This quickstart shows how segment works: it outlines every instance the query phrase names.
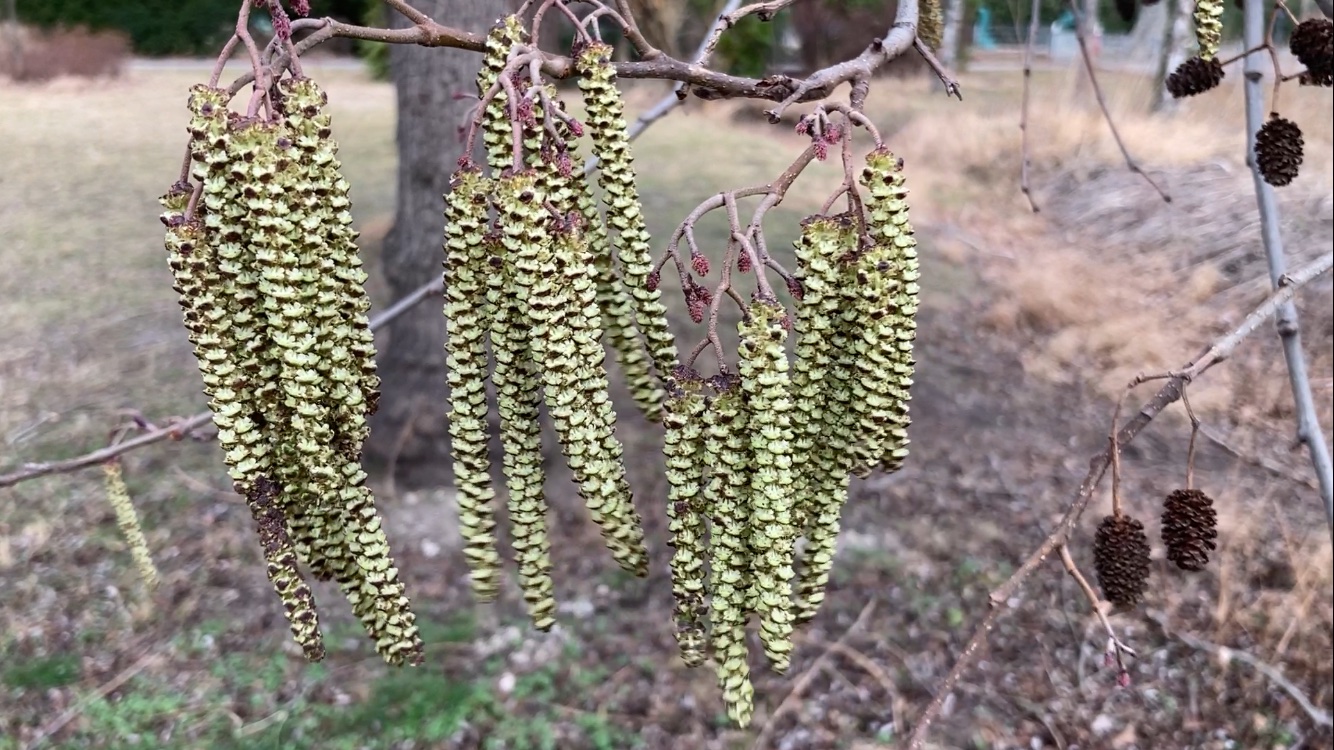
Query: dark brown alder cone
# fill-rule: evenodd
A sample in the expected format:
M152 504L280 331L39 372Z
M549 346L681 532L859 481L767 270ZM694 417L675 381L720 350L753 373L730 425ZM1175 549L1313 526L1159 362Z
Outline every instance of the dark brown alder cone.
M1312 18L1304 21L1297 25L1289 39L1289 48L1292 53L1314 79L1329 80L1334 72L1334 22L1326 18Z
M1261 127L1256 136L1255 152L1258 167L1265 181L1275 187L1287 186L1296 178L1303 159L1303 149L1304 141L1300 128L1293 122L1272 113L1270 119Z
M1192 57L1183 62L1167 78L1165 84L1168 91L1175 98L1189 97L1211 90L1220 84L1225 75L1223 67L1216 58L1205 60L1199 57Z
M1167 558L1181 569L1189 571L1201 571L1209 561L1208 553L1216 549L1217 528L1217 515L1211 498L1205 492L1195 489L1178 489L1170 493L1165 500L1162 516L1162 539L1167 551Z
M1094 563L1099 584L1107 600L1117 605L1129 607L1138 603L1146 592L1150 569L1150 547L1142 522L1127 516L1106 516L1096 531L1094 545Z

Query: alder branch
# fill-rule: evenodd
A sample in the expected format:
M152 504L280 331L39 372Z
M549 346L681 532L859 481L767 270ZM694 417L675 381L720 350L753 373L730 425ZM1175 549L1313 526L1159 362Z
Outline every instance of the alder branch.
M1165 618L1150 614L1150 618L1157 622L1167 636L1178 639L1190 647L1215 654L1225 662L1234 659L1247 664L1280 688L1296 701L1315 724L1325 727L1334 726L1334 716L1314 704L1304 692L1284 676L1278 669L1246 651L1235 649L1205 640L1182 631L1175 631L1169 628Z
M74 458L59 461L26 464L17 470L0 476L0 488L12 486L22 482L54 474L67 473L98 465L123 454L149 445L167 440L180 440L208 424L212 418L212 412L202 412L187 419L174 422L163 427L153 428L135 437ZM380 329L421 302L443 292L443 282L441 278L437 278L410 293L370 320L371 330Z
M1092 499L1094 492L1111 463L1110 447L1095 455L1072 503L1054 529L1007 580L988 595L989 610L979 624L948 674L940 681L933 698L920 717L907 746L908 750L921 750L933 721L938 718L946 699L968 667L972 665L987 642L990 633L1032 573L1057 550L1067 543L1081 515ZM1168 381L1118 430L1116 443L1124 448L1161 412L1180 398L1184 387L1214 366L1228 358L1241 343L1292 299L1302 287L1329 271L1334 264L1333 251L1282 277L1276 290L1247 316L1238 327L1214 342L1205 352L1181 369L1162 376L1140 376L1130 383L1132 387L1146 381L1161 378Z
M1290 302L1277 309L1276 326L1281 342L1297 413L1297 439L1306 445L1315 473L1328 525L1334 535L1334 465L1320 425L1301 340L1299 319L1295 305ZM1286 259L1281 230L1279 212L1273 188L1263 179L1255 154L1256 135L1265 121L1264 92L1260 57L1246 56L1244 64L1244 90L1247 127L1247 163L1251 168L1257 199L1262 239L1272 284L1278 286L1285 273ZM1247 49L1268 43L1272 51L1269 32L1265 30L1263 9L1259 3L1251 3L1244 16L1244 38ZM1276 87L1282 74L1275 62L1273 72Z
M739 0L731 0L720 13L718 19L713 28L706 34L701 47L701 54L697 58L697 64L705 64L721 40L722 34L747 16L754 15L762 22L769 22L777 12L793 4L797 0L774 0L753 3L741 8Z
M739 97L780 102L769 114L775 123L790 104L826 99L838 85L870 75L880 67L912 48L917 31L918 0L903 0L899 5L895 20L883 39L875 39L858 57L820 69L803 80L775 74L759 79L731 75L712 70L701 64L681 61L660 52L640 60L614 62L618 78L668 80L687 85L699 98L710 99ZM413 44L429 47L446 47L477 52L484 51L485 39L483 35L446 26L426 17L411 27L396 29L360 26L325 17L323 26L292 46L298 55L334 37L394 44ZM541 72L555 79L567 79L575 73L575 65L571 57L542 52ZM254 80L254 73L245 73L228 88L233 95ZM286 54L275 56L271 71L281 71L290 63Z

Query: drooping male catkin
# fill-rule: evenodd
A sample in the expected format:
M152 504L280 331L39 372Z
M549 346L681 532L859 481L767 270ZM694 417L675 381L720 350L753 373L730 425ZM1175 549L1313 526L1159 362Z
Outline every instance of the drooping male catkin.
M674 599L675 636L686 666L695 667L703 663L707 644L707 580L705 564L708 554L707 524L703 493L705 434L704 414L707 408L703 382L697 372L679 366L669 380L663 418L664 430L664 453L668 486L667 509L670 536L669 544L673 549L671 576Z
M497 597L501 576L501 563L495 531L495 492L491 484L488 421L486 332L492 317L486 298L486 277L490 273L485 235L489 221L489 193L492 185L475 167L465 166L454 174L450 191L445 197L445 313L447 320L446 344L449 392L449 426L459 522L474 593L483 602ZM518 532L521 536L528 527L520 525Z
M514 264L514 286L525 319L529 321L528 340L534 360L542 362L542 377L552 420L580 492L612 555L624 569L638 573L647 569L647 555L640 527L631 521L631 498L624 496L623 466L605 449L605 423L595 405L586 398L583 385L590 374L571 326L571 288L562 276L562 265L570 265L557 259L558 253L566 259L579 251L568 246L582 241L577 226L551 217L535 173L527 171L500 178L495 185L505 254Z
M786 348L785 310L777 301L755 298L738 329L741 385L748 402L751 461L751 508L749 542L752 552L761 639L774 670L784 672L789 664L792 647L791 635L794 623L792 595L793 566L796 538L792 468L793 434L791 423L792 402Z
M736 376L720 375L710 380L717 394L705 412L704 461L710 476L704 490L704 504L713 523L710 529L709 570L711 646L719 683L729 716L739 726L746 727L752 718L754 689L750 679L746 633L747 612L746 603L752 583L752 557L749 538L751 518L751 453L745 396Z
M660 378L666 378L676 365L677 354L673 337L668 327L665 308L659 290L650 287L648 280L652 267L652 249L637 188L622 97L616 85L616 72L610 61L613 48L600 42L585 45L576 56L576 69L580 76L578 84L584 95L589 129L599 163L599 180L603 189L607 223L618 232L617 255L622 265L625 283L634 300L636 324L647 343L648 350Z
M837 544L841 511L847 497L849 475L846 456L855 425L850 412L850 372L835 366L842 339L836 332L839 321L840 256L856 244L856 227L850 215L834 217L814 216L802 222L802 233L795 245L802 296L798 304L796 357L793 367L794 434L793 475L796 487L796 502L807 541L799 560L795 618L797 624L812 620L822 603Z
M859 180L868 193L865 205L867 230L872 243L859 260L857 278L864 324L861 340L858 344L863 383L867 390L868 405L859 425L873 463L887 472L898 471L908 453L909 401L915 366L913 354L920 278L915 240L911 224L902 160L882 146L868 154Z
M131 552L136 568L143 583L150 589L155 588L159 581L159 576L125 481L121 464L117 458L102 464L108 500L112 507L119 527Z
M919 23L917 33L920 40L933 50L941 50L944 25L943 5L942 0L923 0L920 7Z

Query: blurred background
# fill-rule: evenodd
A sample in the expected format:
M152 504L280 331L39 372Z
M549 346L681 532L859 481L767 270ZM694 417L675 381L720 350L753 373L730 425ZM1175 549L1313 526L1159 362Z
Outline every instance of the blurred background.
M1029 2L962 0L949 8L960 20L941 55L958 72L965 98L955 102L914 54L893 63L875 83L866 112L906 163L924 275L911 458L901 473L854 482L830 593L821 615L800 637L790 674L773 676L756 659L756 726L730 727L711 670L684 668L672 637L659 436L622 398L620 431L656 561L650 579L626 577L603 550L553 452L549 498L561 624L552 634L532 631L513 583L496 605L476 605L468 591L443 445L442 321L436 301L377 335L389 404L375 429L371 457L380 508L429 647L423 667L386 669L333 587L316 585L331 652L318 666L303 662L267 581L246 504L231 492L215 445L197 441L163 443L125 456L125 472L163 582L151 593L141 585L95 469L0 488L0 748L682 748L893 748L901 741L986 609L986 599L1051 529L1105 438L1112 403L1133 374L1176 368L1241 319L1269 290L1246 148L1239 66L1217 90L1179 103L1163 98L1161 80L1193 47L1191 28L1171 0L1129 10L1090 1L1099 80L1130 153L1173 198L1170 204L1127 168L1082 74L1068 5L1042 0L1033 47L1031 181L1037 214L1020 192L1020 108ZM206 407L163 254L157 199L176 178L185 141L187 87L202 81L235 20L236 1L0 0L0 471L95 450L133 412L160 424ZM1074 583L1053 563L1039 572L992 635L989 653L965 675L932 735L935 748L1329 748L1334 674L1334 554L1304 449L1294 444L1294 413L1277 338L1266 328L1189 391L1204 424L1195 481L1217 500L1221 546L1205 573L1184 575L1156 554L1147 603L1112 620L1138 654L1126 690L1102 664L1105 640ZM376 303L382 307L438 271L439 197L459 147L455 134L478 59L465 53L329 42L308 58L305 70L327 90ZM692 100L635 142L636 167L656 248L693 206L719 190L771 181L806 145L792 129L804 106L773 126L760 114L766 103ZM892 1L804 0L766 24L749 18L727 33L714 63L739 74L802 73L857 53L893 19ZM1330 89L1284 85L1280 110L1306 134L1301 177L1278 192L1291 267L1334 245L1334 132ZM1124 451L1125 501L1156 541L1161 498L1184 483L1188 422L1176 406ZM1300 294L1304 339L1326 435L1331 427L1334 297L1328 277ZM658 46L688 57L721 1L640 0L640 21ZM840 168L815 164L772 215L768 247L788 259L798 225L840 182ZM498 9L464 0L421 2L440 21L482 32ZM378 2L314 0L314 14L383 25ZM1071 544L1090 573L1092 529L1110 506L1104 487ZM661 81L627 84L632 117L669 90ZM673 287L673 324L681 342L699 337ZM1240 9L1228 3L1224 57L1239 51ZM704 247L720 258L725 225L702 224ZM543 48L560 50L570 35L553 22ZM1271 666L1286 686L1218 646ZM257 10L254 33L272 31Z

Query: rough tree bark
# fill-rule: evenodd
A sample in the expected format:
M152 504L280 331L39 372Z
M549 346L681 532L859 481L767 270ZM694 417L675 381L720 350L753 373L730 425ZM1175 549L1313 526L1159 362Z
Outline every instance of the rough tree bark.
M385 241L381 265L394 299L404 295L442 272L442 196L461 150L456 130L475 100L454 98L456 94L473 94L481 56L467 51L393 44L390 51L390 67L398 98L397 142L399 157L395 222ZM444 321L440 305L424 304L397 319L377 340L382 387L379 411L374 420L369 455L378 468L392 467L398 488L442 483L450 478L447 426L443 418L447 391L443 345ZM483 31L496 20L508 5L474 0L412 0L412 4L441 22L460 28ZM395 26L407 25L401 16L393 13Z

